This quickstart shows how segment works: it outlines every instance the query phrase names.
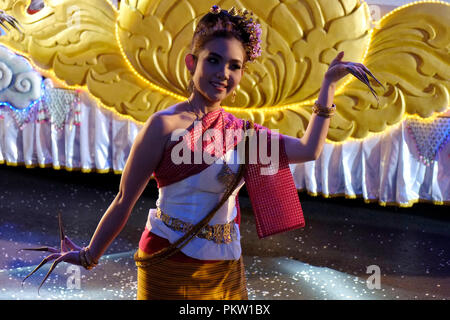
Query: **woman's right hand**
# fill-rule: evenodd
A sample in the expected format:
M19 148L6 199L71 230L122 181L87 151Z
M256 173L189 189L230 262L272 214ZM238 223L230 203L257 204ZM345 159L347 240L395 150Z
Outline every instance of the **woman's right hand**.
M66 236L64 236L64 238L61 242L61 249L59 252L55 253L56 255L54 259L58 260L59 258L60 260L58 263L62 261L77 265L81 265L79 254L82 249L83 248L77 245L71 240Z
M56 267L60 262L65 262L70 263L76 265L81 265L80 252L82 248L74 243L72 240L65 236L63 227L62 222L61 215L59 215L60 246L61 248L59 249L52 247L26 248L21 250L34 251L44 251L52 253L44 258L36 268L29 274L23 279L22 283L44 265L50 261L54 261L44 279L41 283L39 287L38 291L51 273Z

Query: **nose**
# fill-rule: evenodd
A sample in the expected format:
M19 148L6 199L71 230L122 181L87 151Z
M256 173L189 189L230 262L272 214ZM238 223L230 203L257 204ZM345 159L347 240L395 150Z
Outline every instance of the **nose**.
M228 78L225 72L218 72L216 75L217 79L222 80L220 81L224 80L228 79Z
M229 75L227 69L225 65L221 67L216 74L216 77L220 80L228 80Z

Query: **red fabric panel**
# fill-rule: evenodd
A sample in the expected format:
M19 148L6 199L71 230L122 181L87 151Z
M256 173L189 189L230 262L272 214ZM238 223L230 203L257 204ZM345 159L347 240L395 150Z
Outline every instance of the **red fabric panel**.
M267 155L273 160L277 160L270 156L272 139L278 138L279 142L277 171L272 174L261 174L263 168L268 168L257 155L256 163L248 163L244 176L247 189L254 213L258 236L261 238L305 226L303 213L289 165L282 136L260 125L255 123L253 127L248 129L254 129L257 137L257 150L250 153L259 155L260 146L267 147ZM225 130L227 136L223 141L228 150L236 146L243 137L237 138L232 143L228 143L232 137L232 129L242 129L247 122L234 116L221 108L205 115L198 125L193 127L189 133L181 137L179 141L190 141L191 160L195 159L193 155L196 150L196 143L200 138L203 150L217 157L222 156L214 153L214 147L211 152L212 140L202 141L203 133L209 129ZM155 178L159 187L180 181L207 168L209 164L203 162L199 164L174 164L171 159L171 152L175 144L165 152L154 173ZM267 140L261 139L265 145L260 143L260 133L267 131ZM238 208L239 218L240 220L240 212Z
M170 245L170 242L166 239L152 233L146 228L142 234L139 244L139 248L147 254L151 254L156 252ZM180 251L168 258L168 260L179 262L200 263L213 263L219 260L201 260L189 257Z

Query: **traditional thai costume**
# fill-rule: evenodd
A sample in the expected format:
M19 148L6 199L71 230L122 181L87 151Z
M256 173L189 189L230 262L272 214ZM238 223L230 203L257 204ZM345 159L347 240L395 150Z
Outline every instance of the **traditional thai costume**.
M282 136L256 124L249 128L249 122L239 119L220 108L207 114L186 134L181 137L179 143L187 143L192 162L176 164L172 160L178 155L174 148L181 145L176 144L166 150L154 173L159 192L159 197L156 203L157 207L150 210L145 230L142 235L136 257L136 263L138 267L138 299L247 299L246 281L242 259L239 228L240 212L238 193L241 187L246 184L255 217L257 230L259 238L305 226L302 210L285 151ZM235 174L239 168L239 164L244 162L245 156L240 151L245 139L244 124L247 129L253 129L257 137L252 154L257 156L261 147L271 150L272 143L279 141L278 156L273 163L274 154L269 155L273 162L265 165L259 156L246 164L244 173L237 186L222 206L217 210L212 219L202 230L177 253L161 262L147 266L141 262L149 256L173 243L214 208L225 192L227 185L217 179L225 168ZM204 138L205 132L210 129L225 133L225 139ZM197 147L201 148L201 154L214 156L214 162L195 161ZM259 139L265 130L267 140ZM222 147L217 148L217 140Z

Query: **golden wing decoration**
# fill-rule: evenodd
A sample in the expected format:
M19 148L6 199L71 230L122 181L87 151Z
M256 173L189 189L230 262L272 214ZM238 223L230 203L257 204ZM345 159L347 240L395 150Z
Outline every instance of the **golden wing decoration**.
M0 42L17 52L27 56L32 62L45 75L62 80L69 86L78 86L85 87L92 95L100 100L105 106L113 108L118 112L139 121L145 121L151 113L177 102L174 98L151 89L148 84L132 72L121 54L115 35L115 25L118 14L114 7L108 2L104 0L56 0L46 1L45 8L33 15L28 15L25 11L31 1L17 0L3 1L1 5L3 10L19 20L24 29L24 33L12 32L0 37Z
M236 7L251 9L260 22L263 32L263 54L259 61L249 65L249 70L244 75L237 93L236 102L224 101L227 106L254 109L294 103L315 97L319 91L323 75L327 69L328 65L340 50L346 50L349 59L361 60L369 43L370 18L368 8L353 0L333 1L306 0L302 1L268 1L243 0L239 1L217 1L218 5L224 8ZM211 7L210 1L144 0L123 0L121 4L117 32L124 54L136 72L154 84L169 91L186 96L190 76L184 64L184 58L188 51L193 32L198 21Z
M293 0L289 1L273 0L216 1L223 8L237 7L251 10L260 21L263 31L263 56L250 65L239 86L235 103L225 100L226 110L241 118L250 119L267 127L280 129L280 133L302 137L311 115L311 106L318 95L323 77L329 64L339 51L345 51L344 60L365 63L388 90L384 93L376 83L372 83L380 97L379 106L363 83L348 77L339 83L335 101L338 107L337 115L333 118L328 138L334 141L343 141L349 138L364 138L370 132L380 132L387 126L399 122L405 114L416 114L425 118L448 107L449 67L448 55L449 33L448 18L450 5L442 3L418 3L403 7L384 18L373 32L367 3L357 0ZM48 74L53 75L70 85L84 87L105 105L138 121L144 121L154 112L185 99L190 76L184 64L184 56L188 51L194 28L200 17L208 11L212 3L208 1L185 0L122 0L118 12L106 0L47 0L45 9L31 16L24 13L28 0L0 0L0 8L17 18L24 27L25 35L13 31L0 38L0 42L25 55Z
M450 4L430 3L413 4L399 8L381 20L375 29L369 50L364 62L367 67L374 72L386 88L386 93L375 82L371 82L379 95L380 105L361 82L353 80L334 98L338 108L338 116L332 123L329 138L336 141L344 141L347 137L364 138L370 132L381 132L388 126L399 122L406 114L419 116L424 118L432 116L435 112L442 112L449 106L450 74L449 46L450 42L450 28L449 24L450 10Z

